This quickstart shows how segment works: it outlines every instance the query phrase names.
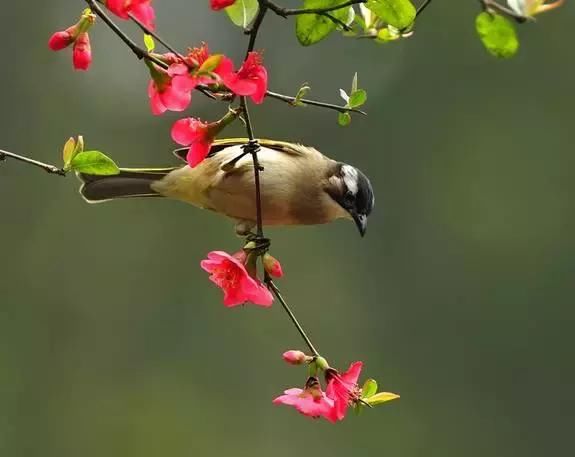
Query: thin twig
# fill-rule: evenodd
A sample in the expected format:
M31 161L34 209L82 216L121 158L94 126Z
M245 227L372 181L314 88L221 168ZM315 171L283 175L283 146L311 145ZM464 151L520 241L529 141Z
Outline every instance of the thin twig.
M3 161L7 157L41 168L45 171L51 174L56 174L62 176L66 176L66 172L62 169L50 164L48 164L35 160L4 150L0 150L0 161Z
M262 168L259 162L258 153L260 148L259 144L255 138L254 132L247 104L247 98L243 95L240 99L240 105L242 109L246 126L249 142L245 149L251 153L254 167L254 175L256 195L256 214L257 236L262 239L264 235L263 226L263 220L261 196L261 174ZM264 2L260 0L260 8L251 28L249 32L249 40L246 52L246 59L254 49L258 33L265 17L267 13L268 9Z
M364 3L368 0L350 0L344 3L337 5L329 7L323 8L307 8L291 9L282 7L276 4L270 0L264 0L264 4L271 10L278 15L284 18L290 16L308 14L322 14L327 13L338 10L361 3Z
M147 60L167 70L168 66L166 63L155 57L139 46L118 27L102 9L95 0L85 0L91 10L101 18L110 28L132 51L138 58Z
M361 110L354 108L350 108L343 106L332 104L314 100L306 99L298 99L293 96L289 96L270 91L267 91L267 95L268 97L282 101L292 105L296 100L306 105L314 106L337 111L341 113L345 113L349 112L363 115L367 115L367 113Z
M270 277L266 277L266 282L267 286L276 297L282 306L301 336L304 340L309 349L312 353L316 357L320 355L301 325L295 316L293 312L283 297L280 291Z
M432 1L433 0L424 0L424 1L417 9L416 14L416 18L420 16L419 15L423 13L423 12Z

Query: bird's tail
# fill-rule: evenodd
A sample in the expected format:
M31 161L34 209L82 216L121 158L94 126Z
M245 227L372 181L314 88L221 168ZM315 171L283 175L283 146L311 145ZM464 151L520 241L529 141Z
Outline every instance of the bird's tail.
M151 184L156 181L161 179L176 168L157 168L153 169L120 169L120 174L109 176L102 176L83 173L78 173L78 178L83 182L79 192L85 200L90 203L97 203L120 198L143 197L160 197L162 196L152 189Z

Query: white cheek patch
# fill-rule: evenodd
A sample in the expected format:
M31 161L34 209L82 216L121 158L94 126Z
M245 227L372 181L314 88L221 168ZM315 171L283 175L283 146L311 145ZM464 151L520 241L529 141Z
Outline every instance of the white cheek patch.
M358 173L356 169L348 165L342 166L343 180L347 188L353 195L357 195L358 191Z

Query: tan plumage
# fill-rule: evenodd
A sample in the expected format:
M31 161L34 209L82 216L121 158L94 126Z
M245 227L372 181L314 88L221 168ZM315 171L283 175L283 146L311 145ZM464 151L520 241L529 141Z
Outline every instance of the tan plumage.
M243 152L242 145L247 144L247 139L221 139L214 143L209 157L193 169L187 165L166 169L123 169L120 175L108 177L98 177L87 175L79 175L84 182L80 193L90 202L102 201L117 198L139 196L161 196L181 201L222 214L238 221L238 231L243 233L255 226L256 212L253 161L249 154L234 162ZM265 169L261 174L262 213L264 225L304 225L328 223L338 218L352 218L349 213L333 196L345 193L343 178L336 175L341 172L342 164L328 158L313 148L291 143L269 140L259 140L262 148L258 153L259 163ZM175 154L185 160L186 150L178 150Z

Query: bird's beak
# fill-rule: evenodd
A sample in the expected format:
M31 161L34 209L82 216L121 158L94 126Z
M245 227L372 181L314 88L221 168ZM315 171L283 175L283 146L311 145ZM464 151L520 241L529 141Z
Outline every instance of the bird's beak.
M363 214L359 214L354 213L352 216L360 233L362 237L365 235L367 228L367 216Z

